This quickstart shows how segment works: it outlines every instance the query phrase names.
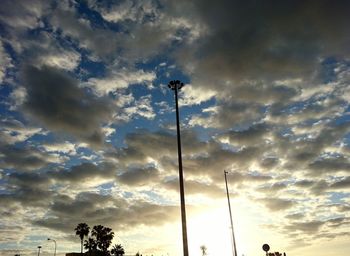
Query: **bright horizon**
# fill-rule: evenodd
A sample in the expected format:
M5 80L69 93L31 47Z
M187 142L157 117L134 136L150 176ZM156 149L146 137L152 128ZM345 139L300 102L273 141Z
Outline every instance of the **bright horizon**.
M57 256L70 252L80 252L80 241L73 229L80 223L110 227L115 233L112 245L121 244L127 255L139 252L144 256L182 256L182 246L174 94L167 86L170 81L179 80L186 85L179 92L180 117L187 220L188 241L190 256L201 256L201 245L207 246L208 256L232 256L232 241L223 170L229 171L228 181L238 256L264 255L262 244L269 244L272 252L306 256L348 256L350 252L349 236L350 210L350 47L350 1L312 0L257 1L237 0L120 0L116 1L102 0L2 0L0 8L0 256L19 254L33 256L38 254L37 246L42 246L40 256L53 255L54 244L47 237L57 240Z

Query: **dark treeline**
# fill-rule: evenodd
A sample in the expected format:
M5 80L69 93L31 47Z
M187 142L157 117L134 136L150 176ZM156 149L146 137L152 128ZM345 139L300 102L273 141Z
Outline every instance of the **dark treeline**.
M100 225L94 226L90 233L90 227L85 223L79 223L75 229L76 233L79 237L81 241L81 253L83 253L83 249L85 249L87 255L100 256L123 256L125 253L123 246L120 244L116 244L109 250L112 243L114 237L114 233L111 228Z

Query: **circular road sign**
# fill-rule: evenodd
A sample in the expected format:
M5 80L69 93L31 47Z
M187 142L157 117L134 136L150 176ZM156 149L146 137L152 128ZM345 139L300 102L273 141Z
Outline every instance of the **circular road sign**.
M268 244L264 244L262 247L262 249L266 252L268 252L270 250L270 246Z

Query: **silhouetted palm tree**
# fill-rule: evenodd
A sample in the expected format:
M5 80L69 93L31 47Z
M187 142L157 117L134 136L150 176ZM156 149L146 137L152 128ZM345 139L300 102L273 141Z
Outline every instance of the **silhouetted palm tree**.
M93 252L97 251L97 245L96 241L92 238L87 239L89 240L85 240L84 244L84 248L89 252L90 255L92 251Z
M101 225L96 225L98 226L94 226L91 233L96 239L97 247L102 251L103 255L109 255L108 249L112 242L113 236L114 238L114 233L111 228L105 227Z
M200 247L202 254L202 256L208 255L207 254L207 247L204 245L200 246Z
M83 241L85 236L88 236L90 229L90 227L85 223L79 223L75 229L76 233L77 236L78 234L81 240L81 253L83 253Z
M116 246L115 244L111 250L111 254L115 256L123 256L125 253L124 249L120 244L116 244Z

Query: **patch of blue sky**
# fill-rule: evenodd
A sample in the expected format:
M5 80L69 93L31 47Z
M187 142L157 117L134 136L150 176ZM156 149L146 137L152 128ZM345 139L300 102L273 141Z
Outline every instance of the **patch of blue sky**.
M334 204L343 204L345 199L349 198L350 194L350 193L342 192L331 192L327 193L328 195L328 199Z
M128 191L123 191L123 197L126 199L132 199L133 197L133 193Z
M9 107L8 100L10 95L12 92L12 87L8 85L1 85L0 88L0 115L5 115L5 116L14 112L9 109Z
M350 123L350 105L345 112L346 114L340 116L336 118L334 122L336 126L337 125L342 125Z
M106 66L103 62L99 61L94 61L89 58L87 53L86 52L81 54L81 60L78 67L78 72L79 76L82 81L86 81L90 78L101 78L105 76L107 71Z
M335 71L335 70L339 64L338 60L334 57L328 57L322 61L320 71L318 75L319 75L319 77L323 83L329 83L334 81L337 80L337 75Z
M89 8L89 7L85 1L78 1L76 5L76 9L78 13L81 17L90 21L90 25L94 28L106 29L117 32L126 32L126 31L125 27L120 25L120 24L114 22L110 22L104 19L101 14L97 11L93 9ZM108 4L108 1L105 2Z
M108 196L114 193L113 192L113 191L115 183L113 182L109 182L102 184L97 187L97 189L99 192L99 194Z
M20 59L19 61L18 56L16 52L10 43L6 42L7 41L2 41L2 44L4 48L6 53L10 56L12 64L13 64L13 68L14 68L20 63ZM3 36L3 34L4 33L0 32L0 35Z
M172 205L175 203L171 200L170 200L164 196L163 196L159 193L157 193L151 190L144 190L139 192L143 193L141 194L147 195L149 200L154 203L158 205Z

